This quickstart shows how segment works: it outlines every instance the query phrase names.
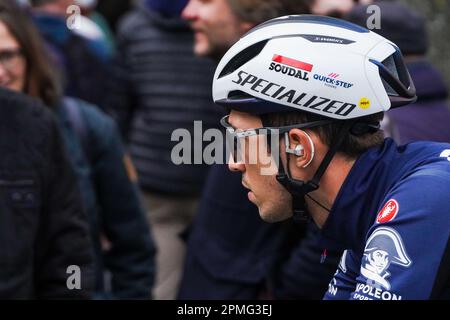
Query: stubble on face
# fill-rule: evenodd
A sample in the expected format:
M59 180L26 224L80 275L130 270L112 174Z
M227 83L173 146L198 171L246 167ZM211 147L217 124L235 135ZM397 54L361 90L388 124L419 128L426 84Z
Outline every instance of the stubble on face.
M249 200L258 207L261 218L268 222L275 222L287 219L292 216L292 198L288 191L276 180L276 176L278 169L274 161L271 161L268 169L267 157L271 158L270 154L267 154L268 147L262 148L263 152L260 153L259 145L267 142L266 136L260 135L245 138L245 146L241 145L242 157L244 161L240 164L231 166L234 170L242 172L242 183L246 188L251 190L248 195ZM229 121L232 126L236 129L245 130L262 127L262 122L259 117L249 114L232 110L230 114ZM258 154L255 161L251 161L250 153L254 152ZM279 148L279 144L275 147Z
M266 186L268 191L272 196L264 200L259 207L259 212L262 219L267 222L272 223L282 221L292 217L293 214L292 209L292 197L285 188L281 186L274 176L267 176L267 182Z
M258 206L259 212L262 219L267 222L276 222L284 220L292 216L292 197L288 191L277 181L276 177L278 170L273 160L271 163L274 167L269 170L272 174L264 174L263 168L268 167L259 162L256 164L249 164L248 157L246 157L246 169L243 175L243 184L252 191L249 194L249 200ZM264 140L266 139L260 136L259 139ZM249 151L246 147L247 156ZM257 160L261 160L259 156Z
M194 32L194 53L199 56L206 56L215 59L217 62L225 53L243 34L249 30L251 26L247 23L241 21L233 12L227 0L211 0L204 2L197 0L190 0L193 2L191 7L188 6L186 10L185 19L188 19Z
M234 44L235 40L233 39L229 41L224 37L219 34L213 29L198 29L198 31L196 30L195 34L194 53L198 56L208 57L216 61L220 61L220 60L227 50ZM217 25L216 27L221 28Z

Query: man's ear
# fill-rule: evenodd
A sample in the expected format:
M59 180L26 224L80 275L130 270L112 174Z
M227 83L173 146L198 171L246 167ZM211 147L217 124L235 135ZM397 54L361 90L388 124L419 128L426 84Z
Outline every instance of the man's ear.
M289 148L294 150L296 156L295 162L298 167L305 168L312 162L314 157L315 151L314 143L309 134L303 130L297 129L292 129L289 133L289 144L290 144Z

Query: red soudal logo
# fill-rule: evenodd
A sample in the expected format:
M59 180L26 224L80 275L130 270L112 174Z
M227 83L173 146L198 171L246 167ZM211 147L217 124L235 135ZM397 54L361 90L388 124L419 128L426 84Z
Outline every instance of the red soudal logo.
M309 81L308 74L312 71L313 65L297 60L275 54L272 59L273 62L269 65L269 70L272 70L276 72L280 72L287 75L298 78L302 80Z
M393 199L390 199L384 206L379 213L376 221L379 223L383 223L388 222L394 219L399 210L399 205L397 201Z

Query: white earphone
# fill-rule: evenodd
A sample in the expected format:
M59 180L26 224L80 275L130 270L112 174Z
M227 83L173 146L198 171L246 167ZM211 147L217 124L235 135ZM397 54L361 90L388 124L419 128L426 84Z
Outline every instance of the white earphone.
M288 133L285 133L285 149L286 153L289 153L294 155L298 157L303 156L304 152L303 154L304 147L300 144L296 145L294 149L289 148L289 137ZM302 167L305 168L312 162L315 152L314 144L310 136L304 131L309 141L310 146L311 150L311 155L310 160Z

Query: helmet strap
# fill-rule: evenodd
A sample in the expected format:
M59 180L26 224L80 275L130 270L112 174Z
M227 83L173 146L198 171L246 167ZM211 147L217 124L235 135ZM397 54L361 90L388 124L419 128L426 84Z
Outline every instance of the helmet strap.
M287 157L286 166L287 170L285 170L281 160L281 153L279 156L279 160L278 173L276 177L277 181L292 195L293 215L294 222L305 223L310 220L311 216L307 212L307 207L305 197L307 194L318 189L320 180L331 162L338 149L341 145L344 139L345 135L349 132L355 121L352 121L344 121L337 135L333 140L329 149L312 179L308 181L293 179L290 171L289 162L289 154L286 153Z

